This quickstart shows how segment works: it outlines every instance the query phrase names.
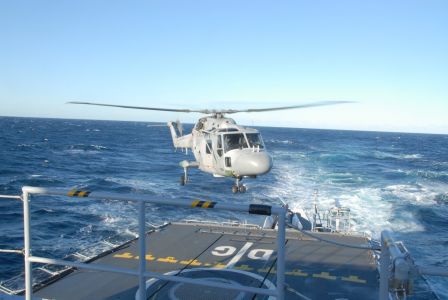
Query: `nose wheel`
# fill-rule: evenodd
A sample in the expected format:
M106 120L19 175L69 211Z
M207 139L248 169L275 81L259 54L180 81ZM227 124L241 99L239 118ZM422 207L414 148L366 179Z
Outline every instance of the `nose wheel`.
M237 192L244 193L245 193L247 189L245 185L239 183L242 179L241 177L237 177L236 179L236 183L232 186L232 192L235 193L239 193Z

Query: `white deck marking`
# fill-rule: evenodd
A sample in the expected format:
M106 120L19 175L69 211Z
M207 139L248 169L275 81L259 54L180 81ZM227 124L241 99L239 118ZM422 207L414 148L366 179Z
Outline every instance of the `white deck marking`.
M233 254L236 250L236 248L232 246L217 246L212 252L213 255L218 256L229 256Z
M259 260L263 260L268 261L273 252L273 250L267 249L254 249L249 252L248 256L250 259Z
M225 268L229 269L234 267L234 266L241 258L253 244L252 242L247 242L239 251L229 262L226 266Z

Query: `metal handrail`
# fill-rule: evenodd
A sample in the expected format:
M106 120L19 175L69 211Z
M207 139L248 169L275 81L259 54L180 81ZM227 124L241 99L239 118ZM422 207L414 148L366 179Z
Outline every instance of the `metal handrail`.
M15 195L0 195L0 198L8 199L12 199L21 200L21 196Z
M146 278L155 278L169 281L196 284L218 288L222 288L271 296L275 296L279 299L285 299L285 222L286 208L278 206L274 206L255 204L246 205L221 203L210 201L202 201L198 200L190 201L182 201L153 196L149 199L142 195L136 196L131 195L125 196L120 194L93 192L82 190L51 189L27 186L22 188L23 209L24 213L24 248L25 270L25 299L30 300L32 297L32 263L42 263L75 267L83 269L102 271L113 272L137 276L139 280L138 300L146 299ZM265 215L275 215L279 216L277 241L277 286L275 290L245 286L233 285L225 283L213 282L201 279L193 279L180 277L172 275L166 275L146 271L145 214L145 207L146 203L179 206L193 208L202 208L218 210L224 210L244 212L252 214ZM31 194L48 195L55 195L75 197L86 197L98 199L106 199L122 201L133 201L139 203L139 235L138 240L139 254L139 266L138 270L112 267L104 265L95 265L48 258L35 256L31 255L30 213L29 203Z
M381 234L381 245L380 268L380 276L379 299L382 300L388 300L390 292L391 285L402 290L409 295L410 291L412 275L417 273L422 275L439 276L448 277L448 270L445 268L430 266L417 266L411 258L409 253L402 243L394 240L392 232L384 229Z
M23 254L23 250L7 249L0 249L0 253L12 253L19 254Z
M219 203L210 201L182 201L153 196L149 199L143 199L143 195L135 196L131 195L125 196L113 193L99 193L80 190L50 189L34 187L22 187L23 196L7 195L0 195L0 198L5 198L22 200L23 204L24 230L24 250L0 250L0 252L23 254L25 258L25 299L32 299L32 263L42 263L72 267L91 270L113 272L137 276L139 280L139 290L138 299L146 299L146 278L155 278L168 281L203 285L212 287L229 289L277 297L279 299L285 299L285 217L288 208L277 206L273 206L252 204L248 205ZM243 286L235 286L228 284L161 274L146 271L146 262L145 255L139 255L139 269L135 270L83 263L35 256L31 255L30 214L29 202L31 194L68 196L73 197L87 197L97 199L106 199L122 201L133 201L139 203L139 234L138 241L139 253L146 253L145 236L145 207L146 203L180 206L192 208L211 208L221 210L239 211L254 214L279 216L278 221L277 250L277 289L273 290ZM418 273L423 275L440 276L448 277L448 270L444 268L428 266L422 266L415 264L407 250L401 243L394 240L391 232L385 230L381 234L380 280L379 300L389 299L391 284L398 285L407 293L413 274ZM4 287L0 286L0 290L7 291Z

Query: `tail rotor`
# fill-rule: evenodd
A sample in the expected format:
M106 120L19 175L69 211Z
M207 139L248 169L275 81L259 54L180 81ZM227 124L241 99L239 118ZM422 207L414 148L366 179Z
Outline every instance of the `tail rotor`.
M183 126L179 119L177 119L175 124L180 136L184 135L183 134Z

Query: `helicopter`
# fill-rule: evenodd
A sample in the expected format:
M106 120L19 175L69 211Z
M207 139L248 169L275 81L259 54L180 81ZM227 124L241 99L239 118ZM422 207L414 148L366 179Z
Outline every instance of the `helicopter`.
M351 101L322 101L299 105L265 108L245 109L241 110L231 109L218 110L214 109L176 109L106 104L89 102L72 101L68 104L79 104L134 109L190 113L199 113L207 115L198 120L190 133L183 136L183 125L178 121L171 121L167 123L172 137L173 144L175 148L191 149L195 157L194 161L183 160L179 164L184 172L181 176L180 181L181 186L188 183L188 168L197 168L202 171L211 174L215 177L231 177L236 179L232 187L232 193L245 193L248 187L241 183L243 178L253 178L268 173L273 166L273 159L267 151L260 132L256 129L239 125L231 118L226 117L227 114L262 112L305 108L346 103L351 103Z

